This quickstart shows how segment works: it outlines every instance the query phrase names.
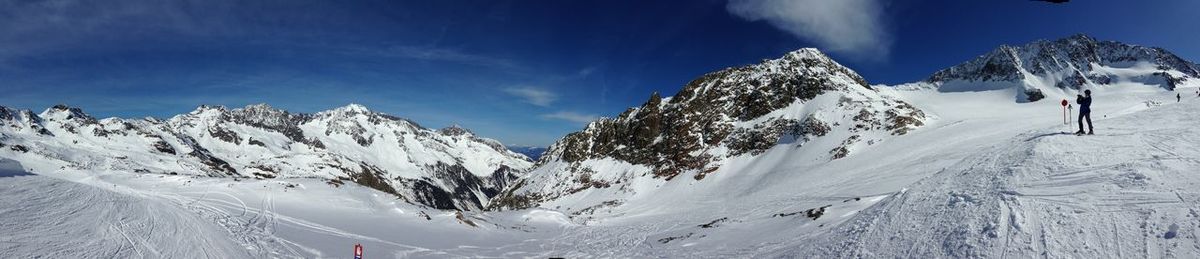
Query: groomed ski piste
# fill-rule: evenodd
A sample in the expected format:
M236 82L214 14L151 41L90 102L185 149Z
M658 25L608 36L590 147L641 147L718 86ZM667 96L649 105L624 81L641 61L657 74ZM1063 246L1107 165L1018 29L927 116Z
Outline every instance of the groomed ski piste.
M1093 116L1096 135L1074 136L1075 129L1063 124L1063 114L1055 95L1043 102L1013 103L1014 89L944 93L918 84L883 88L882 92L904 99L934 117L928 125L842 159L821 163L794 158L804 151L782 144L753 159L730 161L737 174L711 175L703 181L666 181L657 186L638 186L638 196L617 207L596 208L591 214L570 215L555 207L493 212L442 211L405 203L388 194L352 184L334 187L319 179L232 179L110 171L74 171L29 157L5 161L0 179L0 251L5 257L204 258L349 258L355 244L362 244L368 258L548 257L659 258L799 257L804 258L889 257L1101 258L1200 257L1200 142L1200 103L1194 87L1176 89L1186 97L1176 104L1175 93L1152 85L1118 84L1095 89ZM2 149L0 157L19 158L25 154Z

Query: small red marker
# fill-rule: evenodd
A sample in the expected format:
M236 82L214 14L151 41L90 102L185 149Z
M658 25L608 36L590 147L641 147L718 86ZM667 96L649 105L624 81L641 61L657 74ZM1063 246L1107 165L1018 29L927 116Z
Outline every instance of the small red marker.
M357 259L362 259L363 255L363 247L360 245L362 244L356 244L354 247L354 258Z

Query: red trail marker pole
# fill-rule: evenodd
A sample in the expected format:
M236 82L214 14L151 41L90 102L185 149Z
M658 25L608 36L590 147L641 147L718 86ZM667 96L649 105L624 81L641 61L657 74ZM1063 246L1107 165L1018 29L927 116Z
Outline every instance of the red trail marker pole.
M360 245L362 244L356 244L354 247L354 258L357 259L362 259L363 255L363 247Z

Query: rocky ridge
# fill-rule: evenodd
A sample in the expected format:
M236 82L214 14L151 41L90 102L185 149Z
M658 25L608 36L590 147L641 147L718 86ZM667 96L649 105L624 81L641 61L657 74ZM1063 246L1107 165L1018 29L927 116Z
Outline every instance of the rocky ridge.
M834 61L816 49L801 49L762 63L726 69L706 74L688 83L673 97L662 97L657 93L652 94L643 105L629 109L614 118L604 118L589 124L581 131L569 134L552 145L538 161L538 167L529 177L522 179L493 202L495 208L523 208L590 189L604 189L621 193L617 197L630 195L629 183L635 179L647 177L670 181L701 181L709 174L718 173L725 162L738 156L755 156L780 145L825 150L825 160L839 159L853 154L857 150L921 126L927 118L922 111L896 98L882 94L858 74Z

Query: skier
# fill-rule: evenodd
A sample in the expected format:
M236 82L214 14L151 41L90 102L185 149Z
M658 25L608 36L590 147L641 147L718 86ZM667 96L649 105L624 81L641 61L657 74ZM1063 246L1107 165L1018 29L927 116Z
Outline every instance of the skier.
M1088 131L1086 134L1090 135L1094 135L1092 122L1090 116L1090 106L1092 102L1091 91L1086 89L1083 93L1087 96L1081 95L1077 95L1076 103L1080 105L1079 122L1080 130L1075 134L1080 135L1084 134L1083 125L1085 118L1088 125Z

